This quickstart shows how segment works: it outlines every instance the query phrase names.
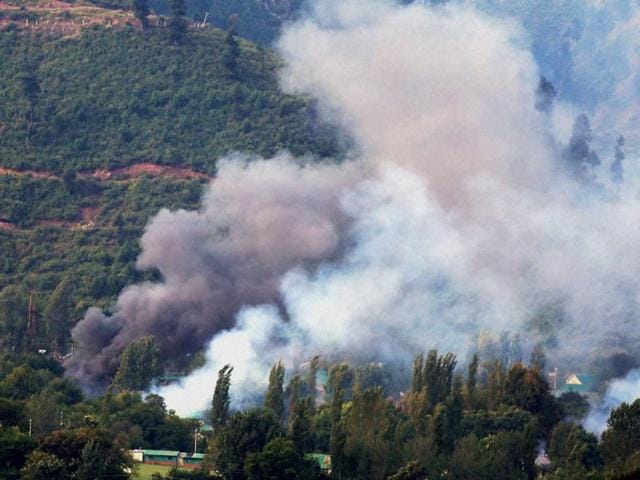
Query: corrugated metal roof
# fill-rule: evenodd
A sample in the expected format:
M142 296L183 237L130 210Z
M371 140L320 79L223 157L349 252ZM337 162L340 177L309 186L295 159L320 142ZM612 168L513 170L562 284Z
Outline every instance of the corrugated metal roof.
M159 450L144 449L143 451L144 455L153 456L172 456L177 457L180 453L179 451Z

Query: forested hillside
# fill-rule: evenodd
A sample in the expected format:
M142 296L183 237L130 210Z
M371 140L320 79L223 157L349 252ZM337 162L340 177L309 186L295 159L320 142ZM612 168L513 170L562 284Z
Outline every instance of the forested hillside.
M67 169L80 170L117 167L144 160L162 164L189 166L204 172L213 173L216 158L233 150L269 155L284 147L298 154L309 152L325 155L333 153L331 140L315 131L311 107L302 100L281 94L274 76L279 62L272 53L240 40L238 48L225 41L225 32L213 29L191 34L183 46L168 44L164 28L142 33L132 27L119 30L92 28L75 37L54 40L44 35L5 31L0 36L0 123L2 131L0 146L0 166L61 171Z
M70 296L65 303L77 319L89 305L106 304L127 284L143 278L134 266L143 226L161 208L196 208L204 185L215 172L216 159L236 150L268 157L281 149L319 156L335 154L336 146L331 130L319 123L309 101L280 93L276 76L279 61L273 52L216 29L190 30L179 46L169 40L168 28L138 29L130 13L103 10L110 20L123 16L132 24L109 28L100 24L66 31L55 19L45 28L43 19L36 28L35 20L42 12L35 3L27 9L14 8L3 12L4 18L13 18L0 33L0 268L0 322L5 348L24 350L29 301L37 326L33 332L41 347L48 347L54 337L43 314L55 289L66 279ZM71 19L77 13L74 6L64 10ZM19 12L32 16L29 26Z

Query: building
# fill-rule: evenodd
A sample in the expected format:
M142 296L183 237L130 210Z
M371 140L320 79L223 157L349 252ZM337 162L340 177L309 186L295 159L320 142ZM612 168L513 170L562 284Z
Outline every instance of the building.
M558 386L557 395L559 396L565 393L573 392L583 395L588 395L594 391L595 382L592 375L581 373L573 373L566 377L565 382Z
M204 463L204 454L200 453L190 453L167 450L137 449L130 451L130 455L135 462L149 464L171 466L176 466L182 468L198 468Z
M327 474L331 474L331 456L327 454L319 453L311 453L305 455L305 458L316 461L323 472Z

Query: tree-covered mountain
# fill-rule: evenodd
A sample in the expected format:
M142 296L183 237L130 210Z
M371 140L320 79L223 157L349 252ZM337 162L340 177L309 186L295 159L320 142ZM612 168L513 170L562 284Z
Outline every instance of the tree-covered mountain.
M276 80L277 59L273 53L241 40L234 40L240 47L232 52L224 32L214 29L191 33L183 46L173 46L166 40L166 29L156 29L143 33L132 27L116 30L95 27L83 31L76 37L52 38L44 34L8 30L0 35L0 166L17 168L44 169L61 172L65 169L81 170L118 167L141 161L152 161L159 164L189 166L203 172L213 173L216 159L230 151L239 150L268 156L285 147L297 154L312 152L321 155L334 154L332 139L314 121L313 109L305 100L282 94Z
M276 77L280 62L274 52L214 28L190 29L179 46L170 41L168 29L155 16L149 29L142 31L130 12L102 9L87 4L71 3L47 8L37 2L5 3L0 8L0 279L0 328L4 348L33 351L34 343L49 349L56 334L43 316L58 285L70 285L71 301L66 303L69 329L89 305L107 305L123 286L146 277L135 269L139 238L147 221L162 207L197 209L204 185L215 172L217 159L235 150L268 157L281 149L320 157L337 153L334 131L319 122L313 106L307 99L282 94Z

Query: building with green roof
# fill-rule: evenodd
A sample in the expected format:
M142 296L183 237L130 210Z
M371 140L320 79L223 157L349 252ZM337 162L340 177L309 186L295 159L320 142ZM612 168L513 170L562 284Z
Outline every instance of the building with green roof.
M570 392L578 393L584 395L591 393L594 389L595 383L594 377L592 375L581 373L575 373L568 376L563 384L559 386L557 392L558 396Z

